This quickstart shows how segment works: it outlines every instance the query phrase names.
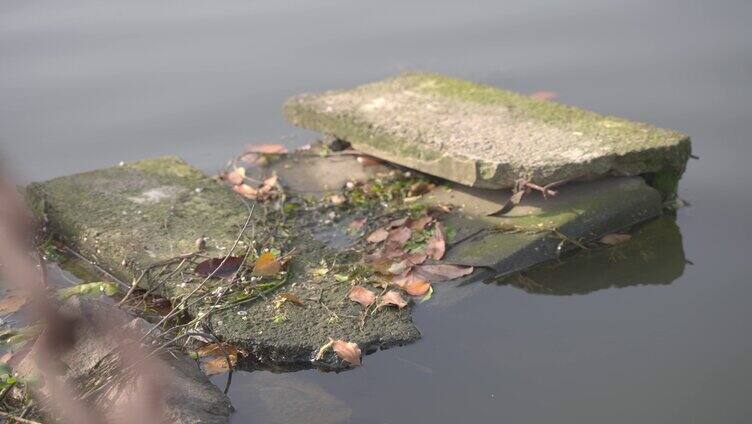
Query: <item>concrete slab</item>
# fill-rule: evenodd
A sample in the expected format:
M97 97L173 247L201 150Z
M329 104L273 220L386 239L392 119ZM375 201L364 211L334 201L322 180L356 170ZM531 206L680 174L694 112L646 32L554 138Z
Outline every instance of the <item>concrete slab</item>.
M611 178L599 181L568 184L555 198L544 199L536 194L525 197L520 205L503 217L485 216L506 202L509 192L472 188L437 180L431 192L409 198L404 195L414 183L427 181L424 175L383 165L365 167L350 155L322 156L318 150L285 155L265 166L248 169L247 175L259 180L276 172L286 194L280 203L257 203L250 230L242 235L236 255L256 243L258 248L272 244L284 252L295 251L288 268L289 275L278 290L295 294L305 304L274 306L274 294L212 314L207 323L216 335L249 351L256 362L252 365L339 368L344 365L331 355L319 364L310 362L317 350L331 337L354 341L366 352L414 341L421 336L410 319L410 309L384 309L363 319L361 306L345 299L351 284L378 280L372 269L362 266L363 235L392 220L436 206L450 207L453 212L440 215L449 235L447 252L441 262L477 266L477 272L467 278L488 277L488 271L509 274L555 258L572 247L661 214L661 195L638 177ZM27 190L36 213L45 217L52 231L65 243L128 283L145 271L194 249L195 240L202 235L209 239L203 257L222 257L228 253L247 216L246 206L233 191L176 158L166 157L65 177L30 185ZM176 270L177 262L148 272L141 284L176 302L200 284L190 265ZM359 231L352 231L349 223L365 218L367 224ZM186 310L193 318L202 312L205 303ZM371 197L365 196L362 186L373 185ZM345 200L335 204L329 200L336 193ZM222 290L221 280L205 290Z
M350 90L301 95L288 100L284 107L284 114L293 124L325 133L350 142L356 149L373 156L468 186L491 188L512 188L516 180L523 179L542 185L564 180L589 180L609 176L630 176L658 173L668 192L673 191L690 155L690 139L681 133L548 101L538 100L494 87L430 73L407 73L399 76Z

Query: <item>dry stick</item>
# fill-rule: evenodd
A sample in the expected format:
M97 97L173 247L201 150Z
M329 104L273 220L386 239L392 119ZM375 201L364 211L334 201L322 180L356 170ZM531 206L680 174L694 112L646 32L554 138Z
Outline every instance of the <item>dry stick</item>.
M63 245L63 248L68 252L80 259L85 261L97 269L98 272L100 272L117 283L124 287L130 288L130 286L107 271L95 263L95 262L90 260L66 245Z
M145 334L142 337L139 341L142 341L156 329L169 319L173 317L184 307L187 300L189 299L211 279L224 264L232 254L250 222L255 208L255 202L250 208L244 198L243 201L249 211L248 216L236 239L227 254L216 268L186 297L177 305L172 310L169 314L164 317Z
M201 253L198 251L180 255L176 257L154 263L145 269L136 280L134 280L130 288L123 298L115 305L119 307L123 305L125 301L129 298L138 286L138 285L148 272L157 267L162 266L166 266L176 261L181 260L180 264L178 268L188 259L189 259ZM167 276L170 277L174 272ZM149 290L152 291L153 289Z

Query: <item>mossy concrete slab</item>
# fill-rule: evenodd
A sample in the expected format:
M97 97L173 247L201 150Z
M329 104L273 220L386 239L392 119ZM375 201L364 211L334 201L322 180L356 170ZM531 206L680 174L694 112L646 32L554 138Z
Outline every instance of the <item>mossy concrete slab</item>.
M539 100L494 87L430 73L407 73L390 79L361 86L351 90L299 95L287 101L283 113L294 124L325 133L350 142L357 149L373 156L468 186L495 188L511 188L519 178L543 185L564 180L589 180L607 176L631 176L643 174L669 175L672 185L683 172L690 153L690 140L685 134L552 102Z
M285 191L284 204L275 212L269 204L259 203L251 224L253 230L240 238L240 251L254 242L274 242L286 252L295 251L288 268L289 279L280 291L295 293L305 305L283 304L281 308L270 299L261 299L212 314L208 323L215 334L249 351L255 360L267 365L301 367L315 366L342 367L330 354L323 363L312 364L313 353L331 337L355 341L367 352L416 340L421 335L411 321L409 309L384 309L363 319L361 306L346 299L353 275L360 272L363 236L395 219L430 210L449 210L436 216L448 228L448 250L441 262L477 266L477 271L467 279L487 276L489 272L506 275L555 258L570 248L661 214L661 196L640 177L624 177L569 184L561 188L558 195L544 200L537 192L525 197L520 205L501 218L486 216L506 202L510 192L476 188L430 179L420 173L398 169L389 165L365 166L349 155L326 156L319 150L284 155L264 166L249 169L246 174L257 180L276 173ZM167 157L56 179L27 187L34 206L64 242L128 283L152 266L195 249L194 242L201 235L208 237L206 257L226 256L248 214L241 199L228 188L177 159ZM179 299L199 283L188 267L179 272L171 268L141 281L143 288L153 288L169 299ZM413 184L432 182L436 187L420 196L405 196ZM359 231L353 231L350 224L359 219L366 223ZM365 196L362 188L370 184L372 197ZM160 275L168 274L166 284L158 285ZM332 195L338 195L345 201L331 202ZM189 308L193 317L201 311Z
M249 212L239 197L228 188L174 157L162 157L28 185L27 192L32 208L46 220L51 231L65 243L112 274L129 283L154 266L195 250L195 240L201 236L208 238L204 257L221 257L228 254ZM345 300L350 282L335 280L334 271L342 253L328 248L301 228L279 245L287 251L295 252L288 266L289 279L281 291L293 293L303 301L303 306L288 304L276 308L272 299L261 299L212 314L208 324L215 334L249 352L257 364L280 366L309 367L316 351L332 337L356 342L366 352L410 342L421 336L411 321L409 307L401 310L385 308L363 320L360 305ZM198 285L203 278L196 276L190 264L178 270L159 268L147 274L140 284L143 289L153 289L175 303ZM283 238L284 230L266 222L268 218L263 205L257 205L250 229L240 239L238 254L255 241ZM330 354L318 366L336 368L345 366ZM223 284L221 279L207 287L208 291L217 289ZM187 308L192 318L201 308Z

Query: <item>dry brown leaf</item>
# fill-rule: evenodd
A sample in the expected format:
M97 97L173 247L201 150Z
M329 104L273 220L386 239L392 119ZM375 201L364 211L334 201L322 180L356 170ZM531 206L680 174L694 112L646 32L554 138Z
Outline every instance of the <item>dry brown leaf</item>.
M435 260L439 260L445 255L446 246L443 223L437 222L434 227L434 232L433 236L429 239L426 246L425 253L431 258Z
M377 309L387 306L391 305L396 306L401 309L407 305L407 301L403 298L399 292L391 290L381 296Z
M375 301L376 297L375 293L364 287L360 286L353 286L348 295L349 299L360 304L365 308L371 305Z
M245 168L241 167L237 167L231 172L226 176L227 181L234 185L239 185L243 183L245 178Z
M388 269L388 274L396 275L400 275L404 274L410 270L412 266L406 259L401 261L393 262Z
M270 154L275 154L286 153L288 149L284 146L279 144L262 144L258 145L246 145L245 153Z
M11 295L0 300L0 314L11 314L17 311L25 304L27 300L25 297L13 295Z
M427 193L432 190L435 186L434 184L430 184L425 182L416 182L411 185L409 192L409 196L420 196Z
M411 230L418 231L422 230L433 221L433 218L427 215L425 215L410 221L408 225Z
M389 236L389 232L387 230L383 228L379 228L370 234L366 239L367 242L372 243L378 243L385 240Z
M558 97L558 93L551 91L537 91L530 94L529 95L531 98L539 100L552 100Z
M629 241L631 239L631 235L627 234L609 234L604 236L598 240L600 243L613 246L619 244Z
M406 293L412 296L423 296L431 290L431 285L426 280L418 279L411 279L404 284L403 289Z
M363 165L363 167L380 165L382 162L377 159L373 158L373 157L361 155L362 156L358 156L357 161Z
M448 264L437 264L435 265L419 265L414 267L413 269L416 274L430 282L435 282L451 280L467 275L473 272L473 266L468 267Z
M401 228L396 228L390 231L386 240L387 243L395 245L402 246L410 239L412 232L411 228L405 227L399 227Z
M391 284L396 286L402 288L410 282L416 280L423 280L422 278L417 276L412 272L409 272L403 275L396 275L391 277Z
M273 276L279 273L281 269L281 262L277 256L277 255L270 251L267 251L260 256L256 261L253 269L252 274L258 276Z
M277 294L276 299L276 303L280 306L285 303L291 303L298 306L304 306L304 302L300 298L299 296L293 293L289 292L284 292Z
M194 272L201 277L209 277L210 275L215 278L226 278L234 275L243 263L243 257L230 256L228 257L207 259L201 262L195 267Z
M367 221L367 218L360 218L353 220L348 226L349 229L354 230L359 230L364 226Z
M247 198L255 200L258 194L258 190L254 188L247 184L242 184L233 186L233 191Z
M388 226L391 228L395 228L404 226L407 223L408 219L409 218L405 217L403 218L394 220L390 222Z
M332 204L336 205L340 205L345 203L347 199L346 198L346 197L341 194L334 194L336 195L332 195L329 199Z
M411 265L417 265L422 264L426 260L428 256L425 252L414 252L406 255L405 258Z
M224 343L209 343L200 347L196 350L196 354L200 357L204 357L218 355L224 355L226 353L231 356L233 355L237 356L239 351L236 347L230 344Z
M360 349L356 343L339 340L331 340L332 347L337 356L343 360L353 365L361 365L361 358L362 354Z

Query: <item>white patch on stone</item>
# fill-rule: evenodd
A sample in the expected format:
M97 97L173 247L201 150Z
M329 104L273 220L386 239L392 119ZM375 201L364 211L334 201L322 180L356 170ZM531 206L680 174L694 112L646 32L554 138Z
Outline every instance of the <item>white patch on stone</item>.
M144 191L138 196L129 197L130 200L138 204L152 204L160 202L166 199L174 198L181 190L172 186L160 186L160 187L149 189Z

